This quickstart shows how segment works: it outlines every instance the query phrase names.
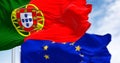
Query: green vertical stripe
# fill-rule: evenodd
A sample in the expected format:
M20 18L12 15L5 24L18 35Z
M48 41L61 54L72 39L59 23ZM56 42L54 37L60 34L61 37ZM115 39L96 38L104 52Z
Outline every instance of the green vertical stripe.
M0 0L0 52L2 50L6 50L14 47L20 45L23 41L24 37L18 34L18 33L12 24L11 18L11 14L13 10L21 6L28 4L30 0Z

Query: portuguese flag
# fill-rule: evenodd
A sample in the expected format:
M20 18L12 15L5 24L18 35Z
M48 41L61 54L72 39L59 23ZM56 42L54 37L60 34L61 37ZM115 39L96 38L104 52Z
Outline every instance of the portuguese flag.
M12 23L11 18L11 14L13 10L21 6L28 4L30 0L0 0L0 52L2 50L6 50L14 47L19 45L23 42L24 36L22 36L19 34L18 33Z
M49 40L62 43L65 42L75 42L82 37L88 28L89 28L90 24L88 21L88 15L91 11L92 6L91 5L86 3L86 0L30 0L32 1L28 0L0 0L0 37L0 50L5 50L10 49L23 43L23 42L31 39L32 40Z

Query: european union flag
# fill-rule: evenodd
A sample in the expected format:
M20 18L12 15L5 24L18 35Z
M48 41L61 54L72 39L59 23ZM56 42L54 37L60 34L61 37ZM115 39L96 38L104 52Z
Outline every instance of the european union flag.
M77 41L72 43L71 42L63 43L57 43L53 41L45 40L27 40L21 47L21 63L110 63L111 56L106 47L111 40L111 35L109 34L107 34L103 36L99 35L91 34L86 33L84 36Z

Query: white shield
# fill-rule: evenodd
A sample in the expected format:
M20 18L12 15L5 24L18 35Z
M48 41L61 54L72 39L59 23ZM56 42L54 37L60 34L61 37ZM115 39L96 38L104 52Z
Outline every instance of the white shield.
M26 12L28 13L20 13L21 22L24 27L26 28L30 28L33 24L32 13L30 12Z

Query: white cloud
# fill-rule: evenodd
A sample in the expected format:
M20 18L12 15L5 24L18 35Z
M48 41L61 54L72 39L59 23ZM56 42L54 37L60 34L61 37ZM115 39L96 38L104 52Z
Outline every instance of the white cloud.
M105 13L100 12L102 13L100 14L105 14L105 16L98 20L97 25L98 23L99 27L94 29L94 31L90 31L98 34L100 34L111 33L112 35L112 40L108 47L109 50L112 55L112 58L111 63L120 63L119 57L120 59L120 53L119 55L120 51L120 42L119 44L120 38L120 4L119 6L120 0L115 0L114 2L111 0L105 0L107 4L108 2L111 4L107 5L106 4L102 6L106 6L103 8L107 9L105 11Z

